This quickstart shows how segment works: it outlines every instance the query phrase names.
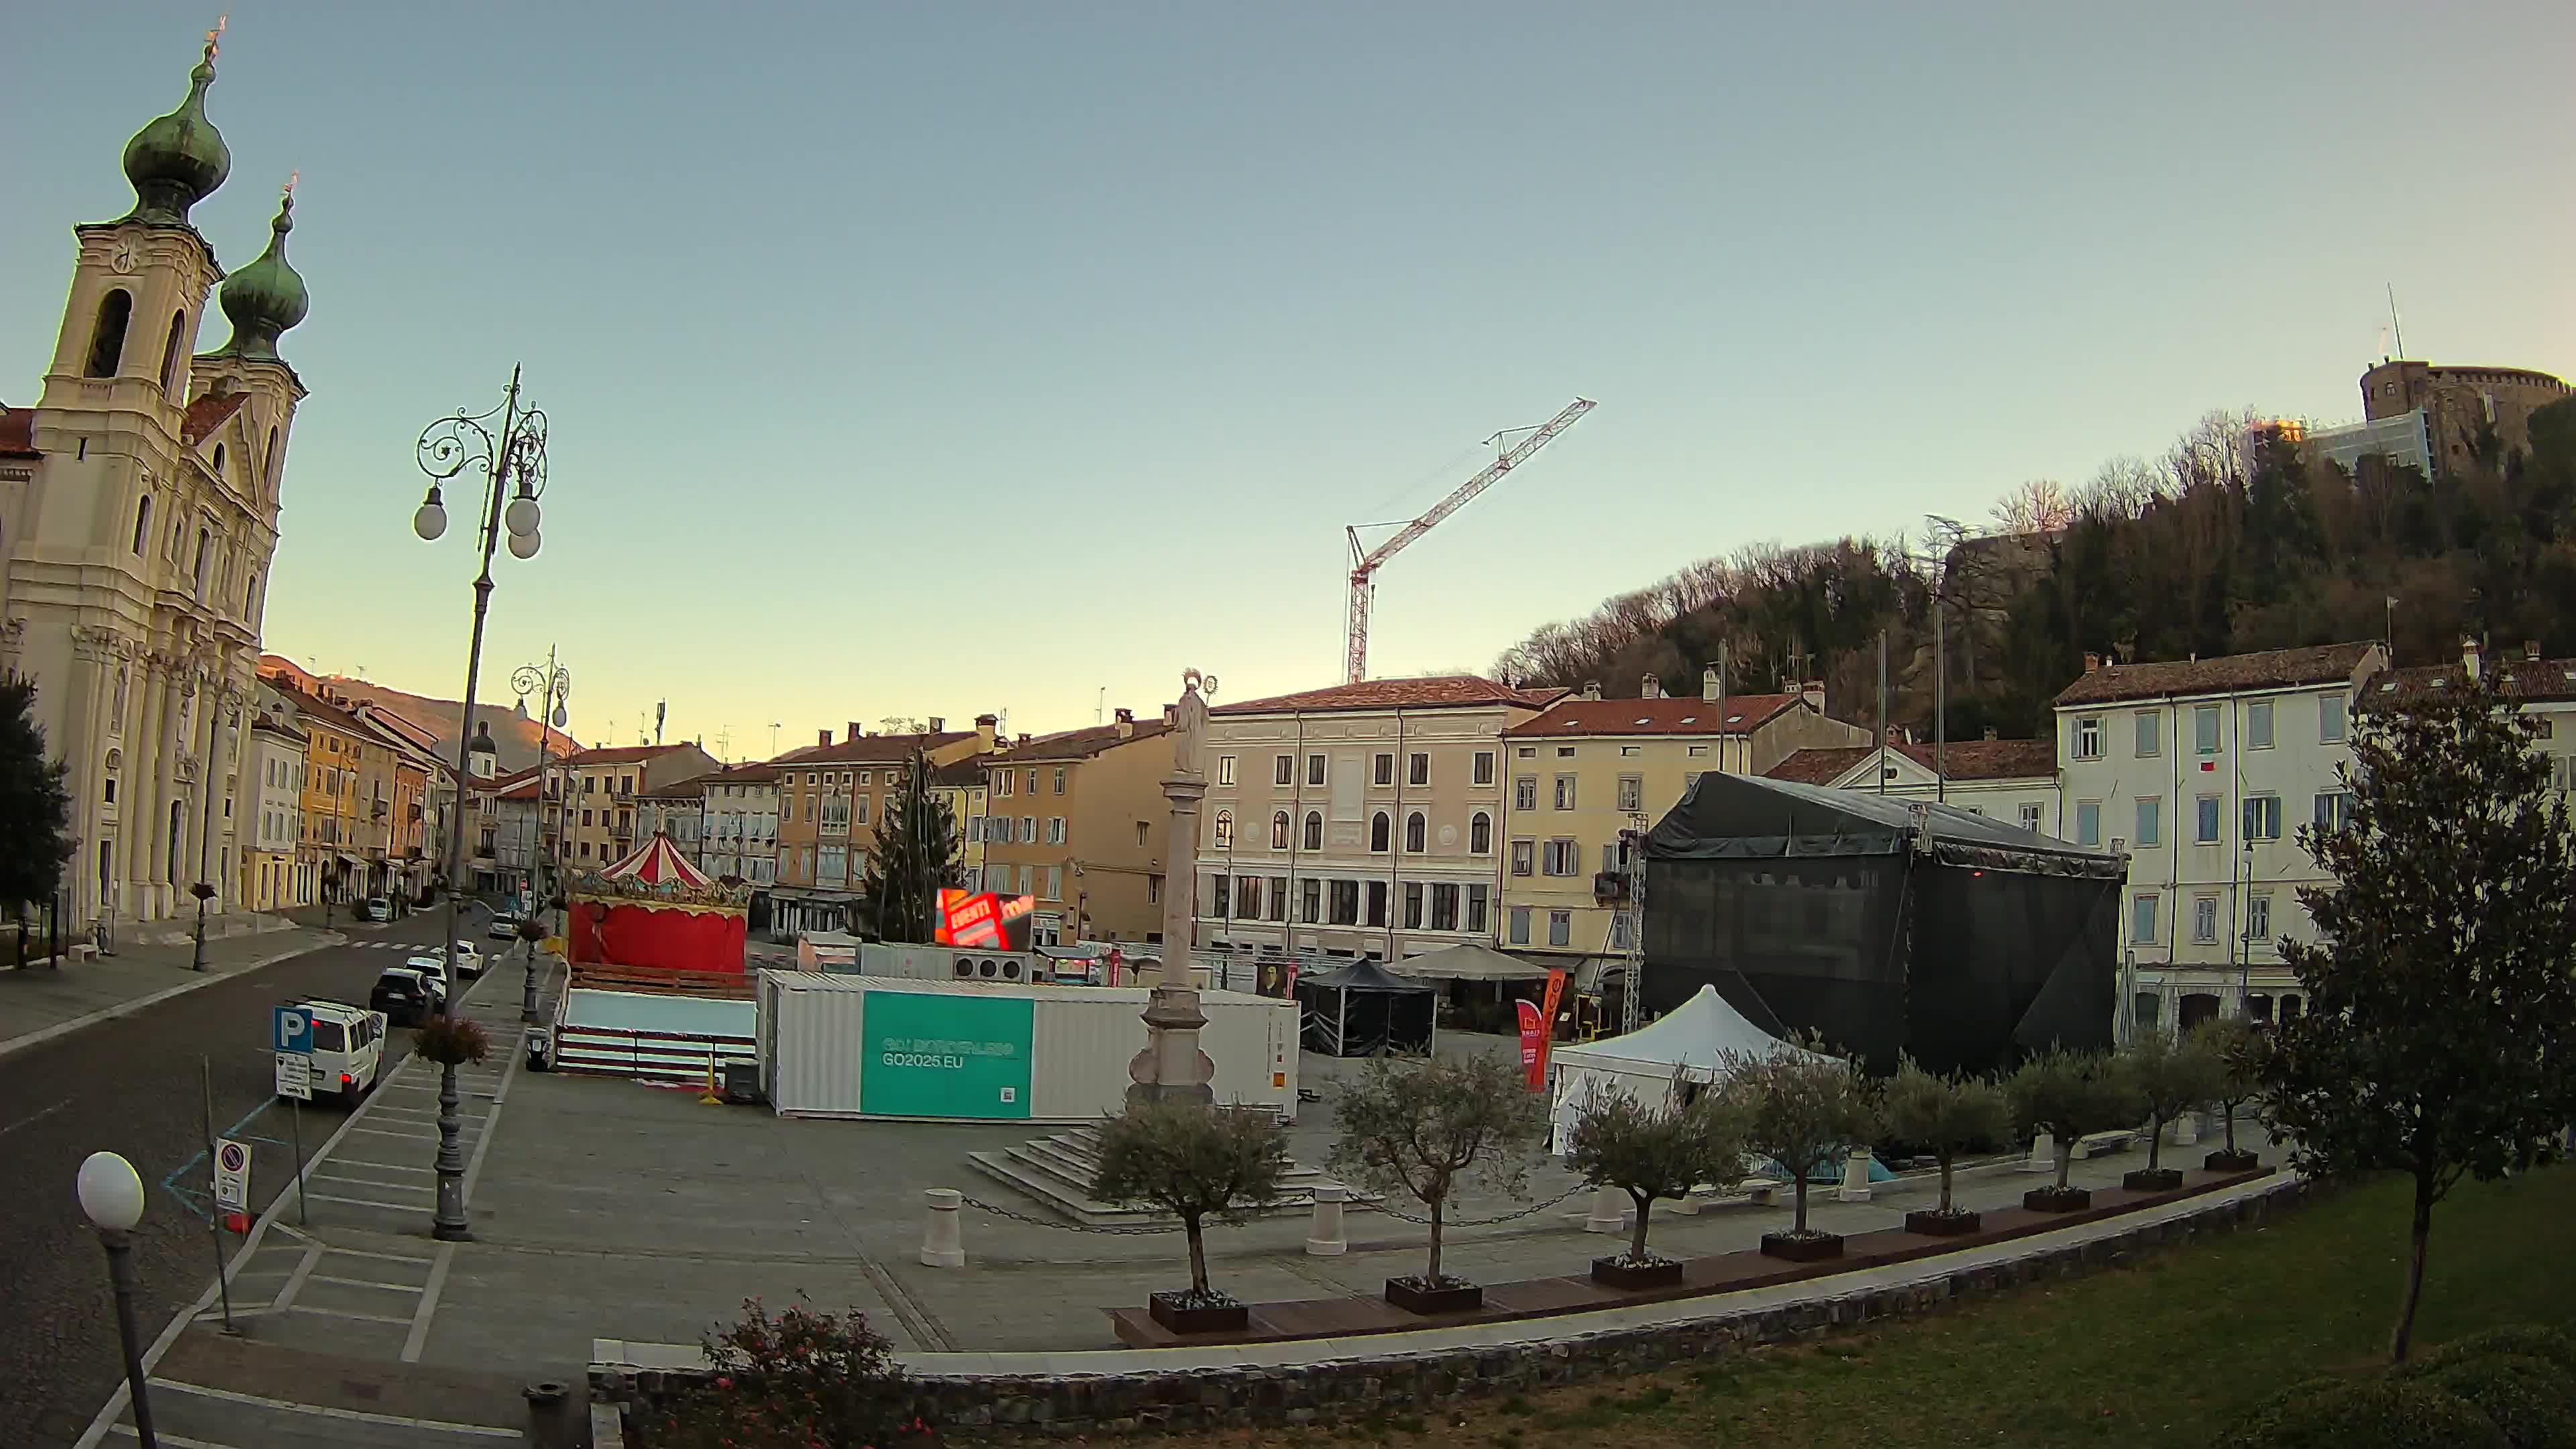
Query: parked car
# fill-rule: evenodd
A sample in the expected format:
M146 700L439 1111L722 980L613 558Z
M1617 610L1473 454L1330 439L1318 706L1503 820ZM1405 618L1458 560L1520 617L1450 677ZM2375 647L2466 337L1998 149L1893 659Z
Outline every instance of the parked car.
M369 922L390 922L392 918L392 908L389 899L380 896L367 898L360 907L360 914L362 919Z
M408 956L403 964L407 967L420 972L439 986L443 997L452 993L453 985L447 978L444 959L442 955L423 953Z
M519 916L506 912L495 912L487 932L490 939L499 940L515 940L519 924Z
M369 997L369 1006L385 1014L387 1021L395 1025L415 1025L431 1016L441 1014L446 1003L446 991L437 972L423 972L416 964L384 969Z
M459 939L455 944L456 969L460 977L466 979L478 978L485 968L485 957L470 941Z
M336 1094L343 1105L352 1109L380 1080L384 1037L389 1025L388 1013L333 1000L313 998L289 1003L301 1007L313 1020L309 1059L313 1092L317 1100L326 1094Z

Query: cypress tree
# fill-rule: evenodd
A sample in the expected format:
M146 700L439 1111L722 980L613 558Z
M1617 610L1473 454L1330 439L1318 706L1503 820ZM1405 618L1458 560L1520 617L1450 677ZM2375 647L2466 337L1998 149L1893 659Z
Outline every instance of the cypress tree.
M862 886L880 938L891 942L930 943L937 915L939 890L963 883L962 843L952 810L931 788L927 761L917 752L906 767L903 783L882 820L869 853Z

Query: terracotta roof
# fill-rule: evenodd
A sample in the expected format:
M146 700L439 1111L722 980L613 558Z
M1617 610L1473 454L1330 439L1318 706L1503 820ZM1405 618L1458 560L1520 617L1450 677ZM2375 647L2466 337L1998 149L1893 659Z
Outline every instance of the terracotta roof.
M933 772L931 779L935 786L950 788L972 788L985 784L983 757L974 757L941 767Z
M689 747L686 743L675 744L586 749L572 755L568 763L580 766L599 766L642 762Z
M2007 779L2053 778L2056 771L2055 740L1977 740L1950 741L1946 746L1947 779L1952 782ZM1799 749L1763 773L1766 777L1825 786L1875 754L1875 745ZM1929 771L1935 768L1936 751L1932 744L1897 742L1890 748Z
M1115 747L1165 735L1170 727L1161 720L1134 722L1131 734L1121 737L1115 724L1099 725L1041 736L996 755L980 757L984 762L999 766L1087 760Z
M2104 665L2079 677L2054 699L2058 707L2174 696L2202 695L2322 684L2349 680L2376 645L2368 643L2348 643L2257 652L2189 661Z
M2483 669L2500 672L2504 681L2503 692L2508 698L2530 702L2576 701L2576 659L2532 659L2522 655L2486 658ZM2360 696L2364 710L2436 695L2439 691L2463 687L2466 679L2464 663L2457 663L2384 670L2367 682Z
M637 791L639 798L701 798L707 785L719 776L722 771L710 771L666 783L653 789Z
M310 716L342 733L362 738L371 732L356 716L336 705L319 697L293 688L280 681L272 681L282 694L286 695L299 711Z
M927 750L943 748L975 737L973 733L952 731L932 734L869 734L828 745L809 746L783 754L770 764L802 766L847 763L876 763L899 762L910 757L916 749Z
M32 437L33 412L29 409L12 409L0 408L0 457L40 458L41 454L34 448Z
M250 394L236 392L199 397L190 403L183 417L181 432L183 442L192 446L204 439L242 409L250 399Z
M1480 676L1460 675L1372 680L1217 706L1210 713L1230 715L1472 707L1508 705L1536 708L1552 703L1567 692L1557 687L1517 689Z
M300 742L307 742L309 737L306 732L297 728L290 722L278 719L263 711L256 715L252 727L254 731L269 731Z
M1777 715L1800 704L1800 695L1771 694L1731 696L1724 702L1722 722L1719 704L1698 698L1560 699L1540 714L1502 732L1509 737L1555 737L1560 736L1746 734Z
M771 762L752 762L724 768L702 778L713 784L743 784L775 781L779 772Z

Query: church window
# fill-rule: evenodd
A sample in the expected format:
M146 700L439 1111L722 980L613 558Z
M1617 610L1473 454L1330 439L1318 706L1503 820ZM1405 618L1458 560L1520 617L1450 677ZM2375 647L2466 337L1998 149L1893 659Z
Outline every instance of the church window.
M267 487L273 493L276 487L279 469L282 461L279 450L278 429L273 427L268 431L266 451L264 455Z
M206 582L212 543L210 530L201 529L197 547L193 576L201 592Z
M219 482L223 479L226 454L224 444L218 443L213 451L212 460L212 469Z
M244 618L256 617L257 609L258 589L259 581L258 576L255 571L250 576L245 590L244 603Z
M177 393L182 381L177 374L177 365L187 314L182 310L173 314L165 344L164 355L161 364L161 376L166 392Z
M131 549L137 556L143 553L150 523L153 499L149 493L145 493L139 500Z
M132 295L120 287L110 291L102 298L94 328L86 375L93 378L106 378L114 376L121 358L132 307Z

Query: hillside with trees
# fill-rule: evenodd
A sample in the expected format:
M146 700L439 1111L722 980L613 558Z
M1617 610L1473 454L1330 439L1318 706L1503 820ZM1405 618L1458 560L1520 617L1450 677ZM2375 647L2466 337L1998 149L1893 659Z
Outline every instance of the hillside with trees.
M1544 626L1496 660L1497 678L1634 695L1650 673L1676 693L1693 687L1724 645L1731 691L1767 692L1821 679L1831 714L1864 722L1875 715L1879 631L1888 633L1891 721L1928 735L1933 709L1935 604L1942 610L1950 737L2038 737L2049 729L2049 700L2082 671L2084 655L2157 660L2393 636L2400 663L2452 658L2464 633L2510 649L2534 640L2558 653L2576 653L2576 399L2533 413L2529 450L2510 450L2492 435L2439 479L2369 458L2352 474L2242 414L2212 413L2156 460L2119 459L2073 490L2045 481L2026 484L2000 502L1985 527L1930 517L1919 535L1747 547L1605 603L1588 617Z

